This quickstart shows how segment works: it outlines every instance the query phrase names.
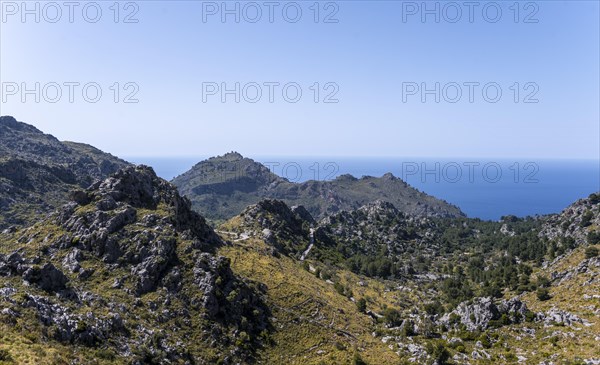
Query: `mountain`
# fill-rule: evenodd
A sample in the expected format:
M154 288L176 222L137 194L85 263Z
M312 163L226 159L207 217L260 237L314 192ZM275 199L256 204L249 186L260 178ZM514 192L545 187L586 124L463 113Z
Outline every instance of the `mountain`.
M0 318L3 336L10 338L10 355L2 345L0 361L10 356L16 363L24 363L26 358L35 363L83 363L163 364L168 363L192 364L205 363L247 363L252 361L254 350L262 344L261 333L269 328L269 311L263 302L260 288L237 277L231 270L228 259L216 254L217 249L224 244L201 216L191 210L189 202L180 196L174 186L156 176L151 168L140 166L125 168L85 190L80 190L73 194L74 199L47 218L26 229L0 234L0 302L3 309Z
M508 216L498 223L465 218L413 217L402 213L388 202L378 201L350 211L340 212L316 222L280 201L263 200L221 225L217 230L232 243L219 251L231 259L233 271L268 288L265 295L279 329L270 335L278 345L261 349L261 357L269 363L310 364L511 364L597 364L600 360L597 343L600 338L600 275L599 237L600 201L597 194L578 201L558 215L524 219ZM571 241L565 233L573 231L585 239Z
M361 178L356 178L350 175L342 175L331 181L309 181L301 183L293 183L272 173L268 168L237 153L233 152L200 162L187 172L177 177L172 181L192 202L194 208L209 219L218 220L228 219L242 212L245 207L266 198L282 200L289 205L302 205L317 219L345 210L351 210L378 200L386 201L393 204L400 211L411 215L435 217L459 217L464 215L457 207L416 190L400 179L388 173L379 178L366 176Z
M214 203L213 209L223 218L225 210L234 215L213 229L174 185L157 177L149 166L133 166L89 146L57 140L27 125L5 117L1 119L0 222L23 223L0 231L0 364L367 364L536 364L600 364L600 192L579 200L558 214L521 218L506 215L498 223L464 217L457 208L418 192L390 174L379 178L342 176L333 181L294 184L271 173L267 168L235 153L203 161L177 180L190 182L187 193Z
M303 207L289 207L279 200L262 200L213 231L174 186L158 178L149 167L128 167L72 195L73 200L30 227L0 234L0 363L186 364L462 364L523 363L538 364L593 364L598 362L600 266L596 243L580 242L552 258L551 246L563 237L547 238L541 232L554 225L555 216L532 219L509 217L498 223L465 218L412 217L401 213L390 203L379 201L316 222ZM599 204L591 197L564 210L560 219L575 219L582 204L592 213L591 224L585 227L588 239L598 232ZM366 260L364 266L354 264L357 254Z
M50 211L68 201L69 192L75 188L85 188L95 181L106 177L121 168L129 165L129 163L88 145L70 142L61 142L51 135L45 134L32 126L18 121L11 116L1 116L0 121L0 230L13 225L26 225L39 219L39 215Z

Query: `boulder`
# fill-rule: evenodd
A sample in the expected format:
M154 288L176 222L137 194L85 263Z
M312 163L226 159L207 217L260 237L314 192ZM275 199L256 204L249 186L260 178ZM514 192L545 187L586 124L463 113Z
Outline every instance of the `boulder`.
M55 292L66 288L66 285L69 280L64 274L51 263L46 263L41 267L37 266L33 266L27 269L23 274L23 279L31 284L34 284L38 286L42 289L48 292Z

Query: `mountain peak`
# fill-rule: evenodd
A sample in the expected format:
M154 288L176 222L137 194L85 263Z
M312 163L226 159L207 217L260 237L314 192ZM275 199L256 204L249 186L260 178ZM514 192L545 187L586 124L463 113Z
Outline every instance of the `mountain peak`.
M235 151L232 151L227 153L222 157L224 157L238 159L242 159L245 157L239 153Z
M2 135L4 131L7 128L15 131L32 133L37 134L44 134L40 130L31 125L21 122L17 121L14 117L10 116L0 116L0 131Z
M13 127L17 126L17 121L14 117L10 116L0 116L0 125L4 125L6 126Z
M243 155L235 151L230 151L232 152L228 152L223 155L221 155L209 158L208 161L219 161L234 162L241 161L246 159Z
M96 206L99 210L108 209L114 209L119 206L129 206L136 209L144 209L157 210L161 204L168 213L168 223L172 224L176 230L187 231L195 238L202 239L203 241L217 244L221 241L206 224L204 218L192 210L190 201L180 195L176 187L170 183L158 177L151 167L143 165L129 166L118 171L107 178L92 185L86 192L87 196L77 202L81 205L87 205L92 201L96 201Z
M342 174L338 176L337 176L335 180L342 181L354 181L358 180L356 177L350 174L346 173L347 174Z

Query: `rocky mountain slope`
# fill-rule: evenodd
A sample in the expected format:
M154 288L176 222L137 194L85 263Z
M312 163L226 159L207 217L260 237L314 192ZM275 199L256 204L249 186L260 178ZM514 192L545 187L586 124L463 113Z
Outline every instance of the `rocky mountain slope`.
M19 122L9 116L1 116L0 121L0 230L13 225L25 225L39 220L40 214L47 213L66 202L70 191L75 188L88 186L98 179L104 178L129 164L124 161L88 145L70 142L60 142L55 137L43 133L31 125Z
M42 221L29 228L0 235L0 290L2 341L3 355L17 363L73 363L182 364L251 362L256 348L262 345L261 334L269 328L268 309L262 301L260 288L237 277L231 270L228 259L214 254L223 242L197 213L193 212L188 201L180 196L174 186L157 177L149 167L125 168L85 190L75 191L73 200Z
M597 344L600 339L600 288L597 246L584 241L551 260L549 239L541 264L522 250L519 260L513 256L523 235L526 243L552 224L553 216L540 223L506 216L505 221L492 224L463 218L459 221L408 217L386 202L378 202L316 222L302 207L289 208L282 201L266 200L247 208L244 213L219 227L216 234L170 184L156 177L147 166L122 170L85 190L75 191L72 201L32 227L0 235L0 362L11 364L64 363L191 364L236 363L297 364L595 364L600 358ZM414 269L399 276L377 270L356 270L343 259L353 257L353 253L340 251L346 241L361 236L383 247L395 242L406 242L401 250L357 251L376 265L379 255L405 264L410 261ZM586 227L588 233L600 231L595 223ZM494 281L498 291L491 290L483 281ZM596 212L592 197L588 208ZM568 209L561 215L566 218L573 210Z
M577 202L558 215L532 220L506 216L502 222L485 222L467 219L413 218L400 213L388 202L376 202L353 211L339 213L318 222L310 222L279 201L264 200L218 228L234 243L219 251L232 259L234 272L265 285L267 301L279 323L273 337L287 346L263 348L260 353L270 363L307 364L540 364L596 364L600 362L598 343L600 339L600 293L598 243L589 239L600 233L598 203L594 195ZM590 210L593 216L583 219L582 240L560 250L555 250L565 239L562 233L547 239L545 232L554 232L565 221L576 222L581 228L581 215ZM306 254L309 243L315 245Z
M377 200L381 200L392 203L400 211L412 215L436 217L459 217L464 215L457 207L418 191L390 173L379 178L373 177L356 178L349 175L342 175L331 181L309 181L302 183L293 183L272 173L267 167L234 152L200 162L189 171L175 178L173 182L192 202L194 209L210 219L219 220L228 219L242 212L245 207L266 198L282 200L291 206L302 205L317 219L345 210L355 209Z
M600 241L600 236L597 236L593 228L600 226L600 194L593 193L587 198L579 200L568 207L559 214L549 216L540 234L542 236L552 239L566 240L575 241L571 244L581 245L590 240L595 243Z

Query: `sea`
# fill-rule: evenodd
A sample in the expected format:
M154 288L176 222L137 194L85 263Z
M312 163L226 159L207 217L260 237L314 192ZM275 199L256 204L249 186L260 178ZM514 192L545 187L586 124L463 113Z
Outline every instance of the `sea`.
M486 220L499 220L502 216L511 215L522 217L558 213L572 203L600 190L600 160L500 159L483 159L463 158L459 159L346 157L288 157L262 156L251 158L262 163L278 175L295 182L303 182L309 180L331 180L342 174L349 174L359 178L363 176L379 177L389 172L404 180L414 188L458 206L468 217ZM193 157L130 157L125 159L134 163L152 166L160 177L170 181L209 156Z

